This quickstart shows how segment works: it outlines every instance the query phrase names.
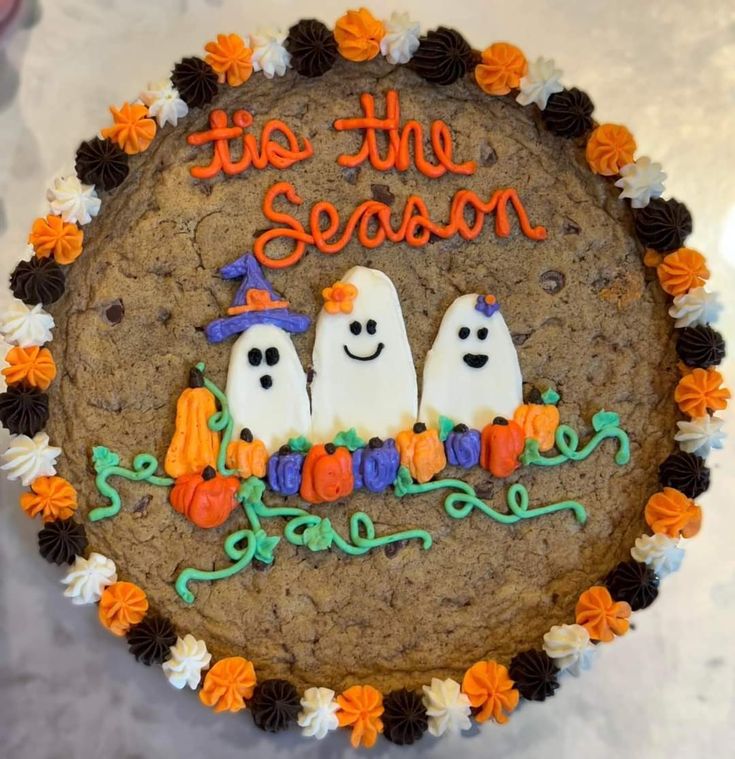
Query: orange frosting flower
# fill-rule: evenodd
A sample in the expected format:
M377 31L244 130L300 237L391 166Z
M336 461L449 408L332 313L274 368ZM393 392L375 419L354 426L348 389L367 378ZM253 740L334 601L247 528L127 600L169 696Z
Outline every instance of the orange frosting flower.
M378 734L383 732L383 723L380 717L384 711L382 694L372 686L366 685L357 685L346 690L336 698L339 708L337 715L341 727L352 726L351 741L352 748L357 748L362 745L369 749L375 744Z
M37 256L41 258L53 256L58 264L70 264L81 255L84 233L75 224L63 221L62 217L49 214L44 218L35 219L27 241L32 245Z
M142 621L148 609L149 604L145 592L133 583L120 581L106 587L99 601L99 619L102 625L116 635L122 637L134 625Z
M205 60L219 76L220 84L226 81L229 86L239 86L249 79L253 71L252 58L252 50L246 46L242 38L236 34L219 34L216 41L209 42L204 46L208 54Z
M645 250L643 261L645 266L655 268L659 266L663 260L664 256L660 253L649 248Z
M528 66L527 61L522 51L517 47L508 43L501 42L492 44L482 52L482 63L477 65L475 69L476 80L483 91L492 95L506 95L513 89L517 89L520 85L521 78L526 74Z
M340 54L348 60L358 62L370 60L376 57L380 51L380 41L386 33L383 24L378 20L365 8L361 8L357 11L350 10L337 20L334 31L334 35Z
M24 347L17 346L11 349L4 359L9 365L2 370L8 385L13 385L21 382L25 382L42 390L46 390L54 379L56 375L56 366L53 358L49 350L40 346Z
M203 686L199 694L200 700L205 706L212 707L215 712L237 712L246 708L245 700L252 697L256 683L256 676L252 662L242 657L235 656L222 659L216 662L206 675Z
M617 175L622 167L633 162L636 145L635 139L625 126L613 124L602 124L593 131L587 143L586 156L589 165L593 172L605 176Z
M673 488L665 487L663 491L653 494L645 506L645 518L647 523L655 533L664 534L672 538L677 538L681 535L686 538L694 537L700 530L702 518L701 508L681 492Z
M520 696L519 691L514 688L514 682L510 678L506 667L495 662L489 660L478 662L468 669L464 676L462 684L462 690L468 697L473 708L480 708L479 712L475 715L478 722L483 722L490 718L502 725L508 721L507 713L512 712L518 705Z
M661 287L668 294L674 296L684 294L692 289L703 285L710 275L704 256L696 250L689 248L681 248L665 256L657 268L657 273Z
M322 289L322 295L324 299L324 307L327 312L331 314L343 313L348 314L352 312L353 306L353 302L358 292L357 288L353 285L348 283L336 282L333 286Z
M114 122L113 126L106 128L101 131L102 136L116 142L120 148L130 155L136 154L147 149L154 137L157 129L155 120L148 117L148 110L146 106L141 104L131 104L126 102L120 109L110 106Z
M628 631L631 608L627 602L614 602L608 590L603 586L593 586L581 595L576 606L576 623L586 628L591 639L606 642L612 641L615 635L623 635Z
M73 515L77 507L77 493L71 484L66 480L57 476L42 476L36 478L31 484L31 492L24 492L20 498L20 505L27 515L32 518L40 514L44 522L49 522L58 519L67 519Z
M722 387L723 378L719 371L711 367L707 369L696 368L681 378L675 390L674 399L682 412L693 418L704 417L708 411L724 410L731 395L727 388Z

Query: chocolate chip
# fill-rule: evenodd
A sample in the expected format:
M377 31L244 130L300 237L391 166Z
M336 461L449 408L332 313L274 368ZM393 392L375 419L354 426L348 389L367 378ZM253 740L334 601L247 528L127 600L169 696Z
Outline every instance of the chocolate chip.
M394 203L395 197L388 186L383 184L371 184L371 189L373 200L383 203L388 206L390 206Z
M565 285L565 275L561 272L554 270L549 270L540 275L539 280L541 287L546 293L554 295L561 291Z
M306 380L308 385L312 383L315 376L316 376L316 372L314 368L310 365L307 369L306 376Z
M253 559L252 563L252 567L255 571L260 572L264 572L271 568L275 563L275 559L269 564L261 561L257 559Z
M492 166L496 164L498 160L498 156L493 146L486 142L487 143L482 144L480 150L480 159L483 166Z
M360 167L355 167L353 168L343 168L342 171L344 179L349 183L353 185L357 183L360 171Z
M398 552L406 545L407 541L402 540L392 543L388 543L384 548L384 552L387 558L391 558L395 557Z
M529 333L516 333L512 334L512 341L515 346L522 346L528 339L532 333L528 332Z
M149 505L152 500L153 496L148 494L139 499L133 509L133 513L138 514L145 514Z
M104 311L104 319L111 325L117 325L122 321L125 312L122 300L118 299L107 306Z
M169 310L164 308L159 308L157 315L157 319L160 323L165 324L170 320L172 314Z
M579 235L581 232L581 227L572 219L568 217L564 217L563 222L562 230L564 235Z

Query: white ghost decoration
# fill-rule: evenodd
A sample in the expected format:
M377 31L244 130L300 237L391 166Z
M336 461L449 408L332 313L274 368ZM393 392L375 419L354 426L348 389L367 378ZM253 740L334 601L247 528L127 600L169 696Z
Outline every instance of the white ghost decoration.
M416 373L397 292L391 280L382 272L357 265L349 270L339 282L356 287L351 313L330 313L325 306L318 317L312 363L315 373L311 386L312 406L312 433L316 441L331 441L338 432L352 428L365 440L374 437L389 438L414 424L417 412L417 386Z
M287 332L271 324L258 324L248 328L235 342L231 351L226 390L226 394L234 424L234 438L245 427L249 428L255 437L261 440L270 454L291 438L310 435L310 409L306 386L306 377L293 344Z
M425 360L419 419L429 426L438 427L438 416L445 416L456 422L480 429L498 416L510 418L522 401L522 378L515 347L505 322L493 297L468 294L456 299L447 310L443 318L436 338Z

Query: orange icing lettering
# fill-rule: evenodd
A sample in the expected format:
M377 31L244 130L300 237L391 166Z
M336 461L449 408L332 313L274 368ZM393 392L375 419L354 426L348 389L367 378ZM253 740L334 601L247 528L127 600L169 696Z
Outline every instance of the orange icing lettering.
M393 228L391 221L391 210L388 205L374 200L364 201L354 210L340 234L340 216L335 206L327 201L319 201L312 206L309 218L309 231L290 214L274 210L274 201L282 195L292 204L299 205L303 202L291 183L278 182L266 192L263 207L264 216L270 221L283 225L261 233L254 242L253 251L259 262L266 267L278 269L286 268L298 262L304 254L307 245L312 245L325 254L339 253L356 234L362 247L373 249L388 241L395 243L405 242L412 247L426 246L432 235L446 239L458 234L467 240L475 240L483 230L486 215L495 214L495 232L498 237L509 237L511 229L508 208L509 203L515 212L522 232L527 238L538 241L547 239L546 227L531 225L524 207L515 190L510 188L495 191L486 203L473 191L461 189L452 197L450 208L450 221L443 225L432 221L425 203L418 195L412 195L407 199L399 227ZM280 258L271 258L266 251L268 244L279 238L294 240L294 245L288 254ZM468 221L465 214L468 209L474 214L472 220ZM374 220L376 229L370 225Z
M340 154L337 162L344 167L355 167L369 160L373 168L384 171L395 168L399 171L406 171L411 165L410 143L413 138L414 160L417 169L428 178L439 178L447 172L463 175L473 175L477 166L473 161L457 164L453 162L453 146L451 133L446 123L440 120L432 121L430 131L432 149L437 160L436 165L427 160L424 154L424 136L422 124L415 120L408 120L401 129L399 97L395 90L389 90L386 94L386 116L382 119L375 116L375 99L370 93L364 93L359 97L364 117L336 119L333 127L339 131L364 130L363 142L359 151L355 155ZM377 131L385 132L388 139L388 145L385 157L381 156L377 141Z
M234 126L230 126L227 114L221 108L211 111L209 119L211 129L187 135L187 143L198 147L212 142L214 147L211 163L207 166L197 166L190 169L191 175L198 179L210 179L222 172L227 175L235 175L245 172L251 165L256 169L262 170L269 166L279 169L284 169L313 156L313 147L307 138L303 137L303 148L299 146L298 139L283 121L276 119L268 120L262 128L259 147L256 137L244 131L253 124L253 116L247 110L236 110L232 117ZM230 141L242 139L242 154L239 160L233 160L230 150ZM287 148L272 140L273 136L279 134L287 142Z

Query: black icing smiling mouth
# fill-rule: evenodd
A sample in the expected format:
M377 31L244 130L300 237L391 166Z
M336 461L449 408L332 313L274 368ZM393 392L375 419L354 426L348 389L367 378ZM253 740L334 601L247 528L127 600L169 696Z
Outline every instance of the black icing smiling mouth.
M343 345L343 348L347 356L354 360L361 361L365 362L373 360L379 357L385 347L384 343L380 342L375 350L372 354L364 356L353 354L347 346L348 345Z
M467 353L463 355L463 360L469 367L478 369L482 368L486 365L489 358L487 354L479 354Z

